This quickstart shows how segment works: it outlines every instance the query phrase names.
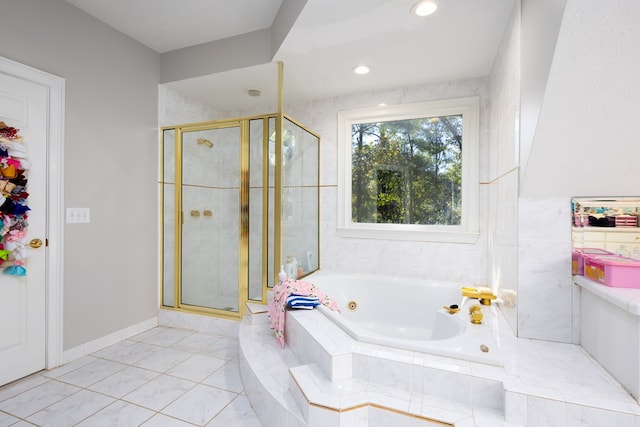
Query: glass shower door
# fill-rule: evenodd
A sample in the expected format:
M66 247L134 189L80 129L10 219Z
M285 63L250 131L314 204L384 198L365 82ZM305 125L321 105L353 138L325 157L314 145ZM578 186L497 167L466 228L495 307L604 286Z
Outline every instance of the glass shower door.
M241 242L241 142L242 132L239 122L210 129L184 130L182 135L181 206L182 223L180 240L181 244L181 276L180 305L239 312L239 290Z

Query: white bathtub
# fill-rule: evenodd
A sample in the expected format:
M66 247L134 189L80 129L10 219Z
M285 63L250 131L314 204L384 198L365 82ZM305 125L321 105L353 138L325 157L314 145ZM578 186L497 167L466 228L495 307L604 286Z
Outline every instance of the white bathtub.
M338 303L342 313L335 312L323 306L317 308L352 337L359 341L488 364L502 366L502 359L489 327L484 323L480 325L471 324L467 307L477 300L468 301L459 313L451 315L442 307L463 302L460 289L464 284L453 282L378 276L340 274L325 272L318 272L303 279L315 285ZM484 316L497 314L490 308L483 306Z

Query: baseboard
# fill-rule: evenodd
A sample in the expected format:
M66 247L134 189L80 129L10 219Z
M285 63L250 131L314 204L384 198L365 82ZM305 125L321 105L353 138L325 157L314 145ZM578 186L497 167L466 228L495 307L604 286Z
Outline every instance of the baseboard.
M63 365L84 356L105 348L118 342L129 338L154 327L158 326L158 317L155 317L107 335L76 347L63 351Z

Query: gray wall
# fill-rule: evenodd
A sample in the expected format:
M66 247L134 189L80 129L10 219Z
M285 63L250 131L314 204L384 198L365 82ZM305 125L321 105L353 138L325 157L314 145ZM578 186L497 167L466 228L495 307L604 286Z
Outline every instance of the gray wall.
M92 223L66 225L64 255L64 350L69 349L157 316L158 305L157 290L157 99L159 76L159 55L61 0L3 0L0 15L0 55L62 77L66 80L64 181L65 207L90 207Z

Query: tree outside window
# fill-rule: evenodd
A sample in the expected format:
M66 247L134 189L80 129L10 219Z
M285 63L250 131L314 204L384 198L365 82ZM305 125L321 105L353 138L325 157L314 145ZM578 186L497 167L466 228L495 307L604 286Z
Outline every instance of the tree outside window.
M358 223L420 224L460 225L461 218L462 152L462 133L463 125L462 114L404 120L352 124L352 221Z
M475 243L479 235L479 97L464 98L343 111L338 114L339 139L338 228L338 236L469 243Z

